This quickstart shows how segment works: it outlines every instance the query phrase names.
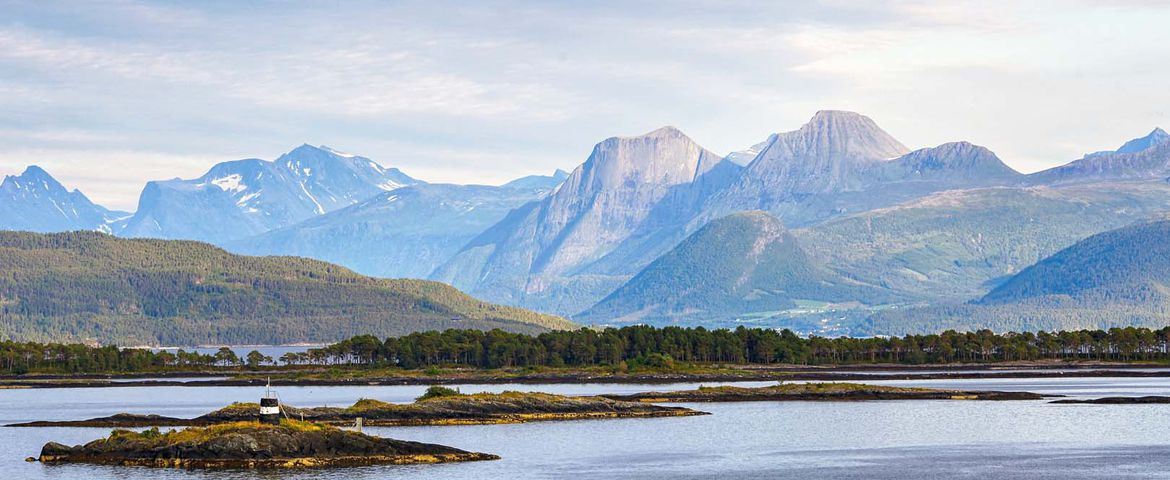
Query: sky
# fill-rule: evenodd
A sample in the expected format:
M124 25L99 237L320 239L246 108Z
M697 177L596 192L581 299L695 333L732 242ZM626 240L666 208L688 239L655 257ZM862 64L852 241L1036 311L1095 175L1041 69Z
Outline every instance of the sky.
M19 173L33 163L107 207L133 210L146 180L198 177L216 162L242 158L273 158L305 142L357 153L430 182L497 184L519 176L574 168L604 138L640 134L671 124L718 154L744 149L777 132L797 129L819 109L863 112L912 149L963 139L990 148L1015 169L1030 172L1065 163L1089 152L1112 149L1159 126L1170 127L1170 1L814 1L370 2L350 1L276 2L0 1L0 175Z

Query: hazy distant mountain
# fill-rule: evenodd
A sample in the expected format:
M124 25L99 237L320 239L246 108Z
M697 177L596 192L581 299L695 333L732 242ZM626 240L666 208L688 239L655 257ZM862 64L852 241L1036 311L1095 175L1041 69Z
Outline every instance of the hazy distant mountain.
M740 166L745 166L751 163L756 157L762 151L771 143L773 142L778 134L772 134L764 141L756 144L746 149L741 150L730 153L724 158Z
M380 194L361 203L312 218L296 224L230 243L228 249L248 254L305 256L337 263L367 275L395 278L424 278L481 232L503 218L512 209L541 198L555 186L548 181L512 182L506 185L543 185L536 187L520 188L468 185L423 184L404 187Z
M763 210L779 217L789 226L811 225L839 216L891 205L942 190L1022 183L1022 176L1007 166L989 150L966 142L956 142L910 152L869 118L853 112L821 111L799 130L771 135L766 142L751 149L760 151L736 181L709 199L703 209L706 220L737 211Z
M991 151L984 147L965 142L951 142L934 147L916 150L888 162L884 162L863 171L864 183L885 187L894 184L902 188L914 183L926 183L931 190L962 188L993 185L1007 185L1022 180L1023 175L1006 165Z
M987 294L979 302L983 304L1000 304L1023 301L1046 300L1059 303L1069 300L1102 304L1117 302L1145 302L1151 300L1162 302L1170 299L1170 221L1163 220L1129 226L1091 236L1028 267Z
M801 300L816 302L863 302L888 301L895 296L880 289L854 282L821 267L808 257L798 240L787 231L779 220L763 212L744 212L711 221L672 250L656 260L630 280L587 311L573 317L578 321L612 323L701 323L730 318L742 314L794 309Z
M242 238L285 226L363 201L381 192L420 182L393 168L387 169L366 158L338 152L328 148L303 145L272 161L249 159L217 164L201 177L193 180L150 181L141 194L137 212L117 232L122 236L201 240L218 243Z
M129 215L124 212L111 211L93 203L77 189L69 191L44 170L36 166L30 166L19 176L5 176L0 185L0 230L24 230L38 232L51 232L75 230L98 230L109 231L108 224L118 218Z
M469 243L458 255L435 271L432 278L448 282L486 298L513 304L540 305L553 311L569 308L583 309L625 278L580 278L583 283L569 284L564 281L579 267L603 256L629 237L646 220L660 200L669 196L676 187L692 183L720 163L720 157L704 149L675 128L667 127L636 137L614 137L599 143L585 163L578 167L553 194L541 201L519 209Z
M1087 155L1083 158L1064 165L1032 174L1028 177L1032 183L1043 184L1100 181L1105 180L1164 179L1170 176L1170 134L1157 127L1148 135L1127 142L1114 152L1099 152Z
M1115 153L1135 153L1166 144L1170 142L1170 135L1161 128L1155 128L1151 133L1144 137L1131 140L1127 142L1115 151Z
M557 168L551 176L537 175L532 175L519 178L503 185L501 187L521 189L551 189L556 187L562 183L568 178L569 173Z

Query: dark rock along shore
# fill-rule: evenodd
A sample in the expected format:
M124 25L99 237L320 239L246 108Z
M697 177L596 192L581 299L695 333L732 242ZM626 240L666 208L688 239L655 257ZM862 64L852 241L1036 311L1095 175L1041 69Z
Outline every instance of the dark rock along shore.
M1049 403L1057 404L1087 404L1110 405L1141 404L1170 404L1170 397L1166 396L1142 396L1140 397L1106 397L1094 399L1068 399L1056 400Z

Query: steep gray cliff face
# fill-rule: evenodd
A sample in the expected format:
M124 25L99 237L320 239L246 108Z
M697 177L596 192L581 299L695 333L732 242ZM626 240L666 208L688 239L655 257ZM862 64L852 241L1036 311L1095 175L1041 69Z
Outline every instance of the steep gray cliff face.
M108 223L128 213L111 211L92 202L78 190L69 191L47 172L36 166L29 166L21 175L4 177L0 184L0 230L22 230L40 232L55 232L75 230L94 230L109 231Z
M536 243L539 247L531 267L533 273L555 275L607 251L628 236L650 212L654 205L671 191L671 187L692 182L719 162L720 158L698 145L675 128L667 127L637 137L615 137L598 144L588 160L571 174L541 210L540 220L534 231Z
M433 274L432 278L447 281L489 298L522 303L535 297L555 296L563 278L579 267L603 256L629 237L651 213L656 205L676 187L692 183L719 163L720 157L702 148L675 128L666 127L641 136L609 138L597 145L586 162L572 172L557 191L541 202L520 209L467 245L462 251ZM554 305L562 302L556 299L548 301ZM613 284L620 279L601 283Z

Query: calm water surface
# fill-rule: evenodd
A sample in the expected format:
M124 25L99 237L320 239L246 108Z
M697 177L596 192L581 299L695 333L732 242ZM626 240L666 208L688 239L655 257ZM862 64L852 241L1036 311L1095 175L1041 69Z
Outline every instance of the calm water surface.
M51 466L23 462L24 457L36 455L46 441L79 444L108 434L108 428L0 428L0 479L205 479L250 478L260 479L535 478L609 479L614 478L794 478L862 479L1007 478L1170 478L1170 405L1052 405L1042 401L998 402L905 401L887 402L821 403L816 402L700 404L687 406L715 414L701 417L534 423L515 425L367 428L367 432L395 438L437 443L502 455L501 461L428 466L391 466L295 472L187 471L85 466ZM254 401L259 389L239 387L113 387L90 389L0 390L0 424L43 419L78 419L126 411L192 417L235 401ZM881 383L893 385L1033 391L1087 397L1114 395L1170 395L1170 378L1058 378L1048 379L913 380ZM408 403L426 388L417 386L375 386L367 387L283 387L278 391L285 402L296 405L347 405L361 397ZM590 385L462 385L461 391L535 390L569 394L587 394L690 388L697 384L655 385L594 384Z

